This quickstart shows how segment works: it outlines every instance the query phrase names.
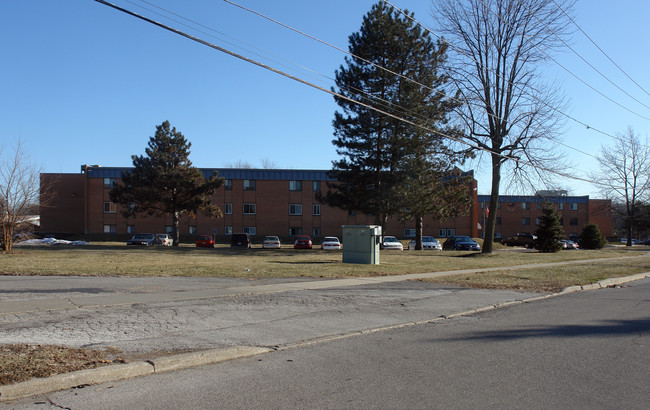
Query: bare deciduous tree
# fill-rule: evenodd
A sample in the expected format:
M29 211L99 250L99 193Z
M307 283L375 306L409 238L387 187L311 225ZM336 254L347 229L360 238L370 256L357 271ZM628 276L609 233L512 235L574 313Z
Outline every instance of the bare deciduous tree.
M623 217L627 240L627 247L632 245L632 228L645 211L643 204L650 200L650 150L647 139L641 141L630 126L625 133L618 134L616 142L610 146L601 147L599 159L600 170L591 177L599 182L603 195L614 202L621 203L625 206L613 207L615 212L619 212Z
M545 170L560 157L549 148L560 127L556 110L564 108L561 95L554 88L542 83L539 68L548 58L548 54L563 44L561 38L567 35L568 18L564 11L571 12L574 0L433 0L434 15L446 39L450 44L450 62L451 75L461 93L464 104L459 113L469 132L468 141L479 150L490 153L492 175L491 196L485 230L484 253L492 253L499 192L502 174L506 169L525 183L548 179Z
M40 177L41 169L30 161L19 139L14 150L10 151L5 147L0 148L0 249L8 253L12 251L12 246L16 237L31 232L33 228L31 219L38 208L41 196L45 202L47 197L51 197L52 187L40 187Z

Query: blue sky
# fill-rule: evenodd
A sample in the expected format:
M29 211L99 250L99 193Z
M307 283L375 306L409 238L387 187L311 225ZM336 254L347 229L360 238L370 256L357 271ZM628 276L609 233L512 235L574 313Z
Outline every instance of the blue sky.
M44 172L78 173L80 165L131 166L131 154L142 154L157 125L167 119L192 142L191 160L197 167L222 167L242 160L259 167L263 161L272 162L279 168L306 169L329 169L335 157L331 121L337 108L331 96L156 27L91 0L24 0L0 2L0 142L9 149L19 138L34 161L42 165ZM220 0L148 1L207 27L202 33L143 10L140 6L156 9L141 0L114 0L115 4L149 16L214 43L329 88L336 69L343 63L343 54ZM650 2L643 0L577 0L575 21L628 74L649 92L650 42L647 18L650 14ZM241 0L235 1L346 50L348 36L358 28L375 0L283 1ZM604 98L552 63L543 68L549 79L558 82L571 102L567 113L585 124L613 135L631 126L642 136L646 136L650 121L629 112ZM650 110L619 91L569 51L556 57L574 74L630 110L650 119ZM631 82L578 31L571 42L574 49L616 84L650 107L650 96ZM612 145L612 139L569 119L564 130L564 144L596 156L601 145ZM422 24L434 28L429 0L393 0L394 5L411 10ZM594 158L565 147L561 148L577 167L570 172L581 177L598 167ZM566 181L571 194L598 196L597 188L583 181ZM481 194L489 193L489 171L473 163ZM297 64L314 71L295 69Z

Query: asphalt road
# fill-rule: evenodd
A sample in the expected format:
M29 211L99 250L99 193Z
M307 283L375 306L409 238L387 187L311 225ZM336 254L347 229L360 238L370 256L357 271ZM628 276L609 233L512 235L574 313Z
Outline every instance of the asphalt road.
M69 408L74 409L97 408L284 408L555 408L609 408L646 409L650 398L650 278L619 287L569 294L454 318L347 337L325 343L314 343L247 358L197 368L49 394L8 404L9 408Z

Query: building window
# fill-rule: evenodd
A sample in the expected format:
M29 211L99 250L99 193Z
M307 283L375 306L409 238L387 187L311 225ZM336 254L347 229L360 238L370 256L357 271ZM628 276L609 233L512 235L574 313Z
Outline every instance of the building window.
M243 229L243 233L246 233L252 236L254 236L256 233L256 227L252 226L254 227L244 227Z
M312 212L314 216L319 216L321 213L321 208L320 204L314 204L313 206L313 210Z
M116 213L116 207L115 203L111 202L104 202L104 213Z
M289 183L289 190L292 191L302 191L302 181L294 180L290 180Z
M127 225L127 233L131 234L135 233L135 226L133 225Z
M578 224L578 218L571 218L569 222L570 225L577 226Z
M321 231L320 227L313 227L312 230L312 236L318 237L321 236Z
M188 228L188 231L190 235L195 235L197 233L197 229L196 226L192 225L191 224Z
M557 205L558 210L563 210L563 205L565 204L561 203L558 203L558 207Z
M165 233L168 234L172 234L173 230L173 229L172 225L166 225L165 228Z
M249 215L253 215L256 214L256 204L254 203L244 203L243 206L243 214Z
M232 226L225 226L225 235L232 235L233 229L232 231Z
M116 233L116 225L104 225L103 229L104 231L104 233Z
M522 210L526 210L530 209L530 207L528 203L524 202L521 203L521 208Z
M231 213L232 215L232 203L228 202L229 203L225 203L224 210L224 214L230 215Z
M501 237L501 232L495 232L494 234L494 238L496 239L500 239L502 236Z
M243 190L256 190L256 180L249 180L245 179L244 181L243 179Z
M455 235L455 229L447 229L447 235L445 236L450 237L456 236Z
M578 210L578 204L576 203L571 203L570 206L570 210Z
M289 230L289 235L292 236L301 235L302 233L302 228L300 227L290 227Z
M356 210L349 210L348 215L351 216L356 216Z
M536 226L540 226L541 222L541 219L540 218L536 218L535 222Z
M439 229L439 235L437 236L442 237L444 237L442 238L446 237L446 229Z
M300 204L290 204L289 207L289 214L292 215L302 215L302 205Z
M111 188L115 187L117 183L117 179L115 178L104 178L104 187L107 188Z
M530 218L528 217L522 217L521 221L522 225L530 225Z
M232 190L232 179L225 179L224 182L224 189L227 190Z
M313 181L312 185L313 187L313 191L316 192L320 192L321 190L321 182L319 181Z
M415 237L416 232L415 232L416 230L412 228L407 228L405 229L404 230L404 236L407 237Z

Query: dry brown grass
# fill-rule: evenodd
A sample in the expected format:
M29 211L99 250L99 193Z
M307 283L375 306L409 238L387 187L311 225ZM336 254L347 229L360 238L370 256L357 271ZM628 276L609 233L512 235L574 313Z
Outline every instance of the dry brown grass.
M100 367L115 362L124 362L119 358L111 358L119 352L112 350L97 350L48 345L13 344L0 346L0 385L11 384L35 378L40 378L73 371Z

